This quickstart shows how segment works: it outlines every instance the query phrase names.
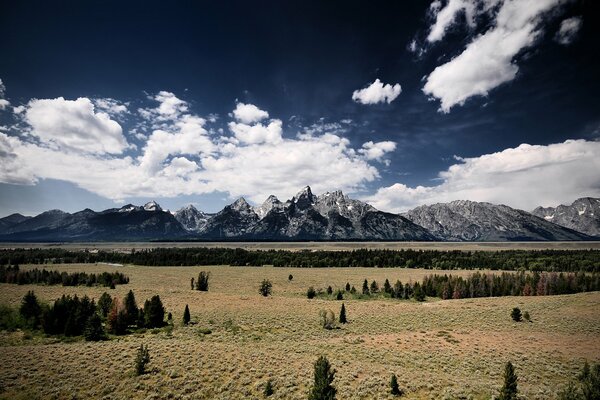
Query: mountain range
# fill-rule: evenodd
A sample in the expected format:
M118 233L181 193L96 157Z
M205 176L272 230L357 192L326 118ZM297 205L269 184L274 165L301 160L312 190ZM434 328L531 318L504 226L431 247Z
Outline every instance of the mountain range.
M245 240L279 241L336 240L405 241L572 241L600 239L600 199L586 198L576 200L572 205L553 208L538 207L531 213L502 205L464 200L421 206L402 214L382 212L368 204L351 198L339 191L314 196L309 186L305 187L292 198L284 202L271 195L261 205L252 206L242 197L215 214L205 213L190 205L173 213L163 209L154 201L143 206L127 205L98 212L88 209L71 214L58 210L50 210L33 217L14 214L0 219L0 241L127 241L150 240L201 240L212 241Z

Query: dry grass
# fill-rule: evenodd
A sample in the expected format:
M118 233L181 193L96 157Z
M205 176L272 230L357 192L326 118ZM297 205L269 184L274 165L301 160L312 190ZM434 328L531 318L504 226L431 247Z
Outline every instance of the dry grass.
M383 300L345 300L349 323L336 330L326 331L319 326L319 310L330 308L338 315L341 302L305 298L307 286L343 288L347 280L359 290L364 279L390 282L418 280L432 271L397 269L288 269L241 267L112 267L104 265L67 265L54 267L61 270L95 272L118 269L130 276L132 282L109 292L122 298L132 288L139 303L158 293L177 324L173 331L132 335L101 343L63 343L49 339L25 339L22 333L0 333L0 398L144 398L237 399L262 398L263 385L272 378L275 389L274 399L305 399L312 379L312 364L320 354L326 354L337 370L335 382L340 399L387 399L390 373L395 373L408 399L487 398L499 391L504 362L511 360L518 370L520 391L527 399L552 399L569 378L575 375L584 360L600 360L600 293L545 297L515 297L434 301L421 304L410 301ZM99 297L105 288L25 286L1 284L0 303L17 305L27 290L33 289L42 300L50 301L66 293ZM147 344L151 353L150 374L139 377L131 375L135 353L141 342ZM211 272L210 292L191 291L189 280L203 270ZM509 311L516 306L531 313L533 323L513 323ZM266 278L273 282L274 297L264 298L258 294L259 283ZM180 323L185 305L189 304L195 326L183 327ZM451 272L468 276L470 271Z

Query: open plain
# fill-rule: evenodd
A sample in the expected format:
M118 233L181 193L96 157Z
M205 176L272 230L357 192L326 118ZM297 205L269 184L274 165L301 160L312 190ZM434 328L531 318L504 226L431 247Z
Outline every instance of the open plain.
M1 332L0 337L0 398L54 398L59 399L92 398L117 399L125 398L240 399L262 398L263 387L269 379L274 383L274 399L305 399L312 383L313 363L319 355L326 354L337 371L334 382L341 399L389 399L389 378L394 372L408 399L489 398L499 392L504 364L510 360L516 367L521 395L529 399L551 399L580 369L584 360L595 362L600 358L600 292L560 296L487 298L455 300L428 299L425 303L383 298L375 300L344 300L349 322L333 330L324 330L319 323L319 310L330 309L338 316L342 301L306 298L307 287L340 289L348 282L359 290L364 279L376 280L381 286L385 280L417 281L432 270L359 268L296 269L265 267L152 267L81 264L76 265L45 265L44 268L72 272L122 271L130 277L130 283L112 290L99 287L73 287L0 284L0 303L16 306L28 290L33 290L42 301L51 301L65 294L99 298L104 291L121 298L132 288L139 306L154 294L159 294L167 310L173 314L174 327L117 337L105 342L68 341L17 332ZM135 351L142 343L148 345L151 357L149 374L137 377L132 374ZM201 271L210 271L209 292L190 290L190 279ZM514 323L509 316L513 306L531 314L532 322ZM263 278L273 281L273 296L264 298L257 291ZM183 327L182 316L186 303L190 307L193 325ZM471 271L447 271L453 274L469 275Z

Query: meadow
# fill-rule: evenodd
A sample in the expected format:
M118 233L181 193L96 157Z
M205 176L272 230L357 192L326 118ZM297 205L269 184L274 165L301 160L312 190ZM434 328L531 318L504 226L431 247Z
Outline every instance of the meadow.
M584 361L597 362L600 358L600 292L558 296L489 298L450 300L429 299L425 302L379 298L375 300L344 300L306 299L307 287L342 289L347 282L359 289L364 279L375 280L382 286L385 280L418 281L433 271L417 269L340 268L304 269L263 267L155 267L70 264L42 266L62 271L95 273L121 271L130 278L130 283L115 288L0 284L0 304L18 306L27 290L33 290L40 300L50 302L65 294L87 295L97 300L104 291L122 299L130 289L134 291L138 304L158 293L168 311L173 314L174 327L117 337L100 343L61 339L20 332L0 332L0 398L18 398L189 399L262 399L265 382L272 380L275 399L305 399L312 383L313 364L319 355L326 355L336 370L335 381L339 399L389 399L389 375L395 373L407 399L488 399L500 390L504 364L510 360L516 367L521 395L528 399L552 399L579 371ZM337 317L342 301L346 307L349 323L332 330L324 330L319 323L319 311L331 309ZM132 372L136 350L142 344L148 345L151 358L148 375L135 376ZM209 292L190 290L190 279L201 271L210 271ZM509 314L514 306L530 312L532 322L513 322ZM273 296L263 298L257 291L263 278L273 281ZM185 327L181 322L186 303L190 308L193 324ZM473 271L448 271L454 275L469 276Z

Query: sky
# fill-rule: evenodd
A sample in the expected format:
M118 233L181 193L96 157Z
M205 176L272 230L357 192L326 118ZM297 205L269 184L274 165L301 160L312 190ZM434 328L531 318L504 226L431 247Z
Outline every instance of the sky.
M191 203L203 211L215 212L241 196L258 205L272 194L285 201L309 184L315 194L338 190L388 212L402 212L419 205L463 199L504 204L523 210L569 203L582 196L600 197L600 8L597 1L553 0L313 1L245 1L219 2L3 1L0 9L0 217L16 212L31 216L52 208L72 212L87 208L97 210L155 200L172 211Z

